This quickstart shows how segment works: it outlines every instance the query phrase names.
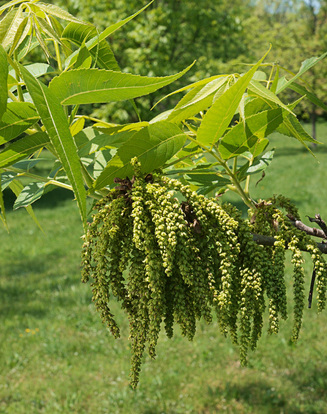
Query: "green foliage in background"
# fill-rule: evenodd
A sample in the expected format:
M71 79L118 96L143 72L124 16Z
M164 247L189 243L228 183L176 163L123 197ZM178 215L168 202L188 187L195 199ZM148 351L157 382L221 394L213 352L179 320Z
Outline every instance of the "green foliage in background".
M287 77L280 76L278 63L265 63L269 50L243 73L214 74L170 92L157 106L179 93L184 93L176 104L144 122L136 99L148 95L178 80L190 70L193 64L180 68L179 72L164 76L148 76L121 71L108 39L148 7L157 19L165 15L158 4L151 3L131 16L118 21L101 30L53 4L14 0L0 7L2 15L0 37L0 85L0 129L1 219L6 227L7 222L2 190L9 187L16 196L14 208L25 207L37 223L31 204L56 187L73 191L85 232L83 251L83 281L92 278L93 302L115 337L120 334L109 305L110 295L116 297L128 314L132 344L132 362L131 385L136 387L146 344L151 357L155 357L155 349L163 320L168 337L172 337L174 322L181 326L183 336L193 339L198 319L212 320L211 311L216 313L221 332L230 334L234 343L239 345L241 361L245 364L248 348L254 349L262 333L265 302L268 298L269 332L278 333L280 318L287 318L284 273L285 248L291 249L294 269L294 316L293 341L297 341L302 321L304 302L304 270L301 250L310 251L317 279L318 309L323 310L326 301L327 267L318 246L305 234L291 225L300 219L296 207L284 196L271 196L264 200L254 199L250 191L251 178L255 175L262 179L274 156L274 148L269 148L269 137L276 132L294 138L312 153L308 145L316 142L305 130L293 112L304 96L324 109L324 104L315 93L308 93L301 85L303 75L324 59L327 53L304 60L298 72ZM128 101L137 116L135 122L123 123L107 122L85 113L84 106ZM219 195L234 192L249 210L249 220L245 220L234 206L220 204ZM178 36L177 22L182 21L180 3L171 3L173 14L165 17L172 25L169 35ZM53 162L46 175L39 175L35 168L50 152ZM281 92L294 88L301 94L300 99L285 103L280 97ZM96 201L92 221L88 224L87 197ZM45 57L43 62L31 63L29 54L37 51ZM166 50L178 55L179 38L175 38ZM204 38L190 27L190 36L202 43ZM216 16L218 10L208 6L206 12ZM259 236L259 244L253 240L253 234ZM186 59L195 57L191 49ZM227 23L234 30L232 17Z
M68 190L59 190L49 193L34 205L38 219L48 232L46 238L22 210L9 212L15 197L6 192L9 233L0 228L2 243L0 290L1 300L0 308L2 327L0 333L2 348L0 360L0 412L8 414L50 414L93 413L128 414L132 413L201 414L227 412L234 414L256 414L297 413L324 414L327 410L326 386L327 316L326 312L317 315L315 299L312 309L305 309L301 336L296 346L289 341L293 323L291 302L288 308L290 318L282 323L278 335L263 334L256 351L250 354L248 367L241 367L237 350L228 338L223 337L215 323L208 325L202 320L193 341L186 341L177 328L173 338L169 339L161 332L157 349L157 359L153 362L146 354L139 386L134 392L128 385L130 346L128 324L124 313L116 302L112 301L112 309L121 329L121 339L115 339L104 328L91 300L89 285L80 284L80 243L81 229L78 209ZM275 134L270 139L277 150L266 178L253 188L255 196L267 197L274 192L288 194L296 203L302 216L310 212L323 212L327 201L325 192L321 192L321 183L325 178L326 152L323 145L318 147L316 153L319 162L312 168L312 157L296 140L290 140L284 145L285 137ZM292 269L287 254L287 294L291 299ZM306 261L305 297L309 291L311 263ZM327 136L327 123L319 123L318 130L319 136ZM48 168L49 160L38 163L37 170L40 174ZM264 333L268 327L266 318Z

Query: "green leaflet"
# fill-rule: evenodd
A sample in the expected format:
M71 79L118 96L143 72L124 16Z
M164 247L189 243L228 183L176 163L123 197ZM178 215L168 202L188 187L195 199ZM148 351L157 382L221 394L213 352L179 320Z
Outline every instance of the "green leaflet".
M251 80L254 74L266 56L268 51L246 74L239 78L239 80L222 94L214 103L206 113L198 130L197 139L200 143L207 146L211 146L223 135L230 123L238 107L243 95Z
M17 60L20 61L31 51L40 45L39 44L37 40L31 36L27 36L18 47L17 50Z
M240 181L241 180L245 179L248 175L251 175L256 174L265 170L270 164L272 162L275 150L273 149L271 150L266 152L257 157L255 157L250 166L250 161L246 162L242 167L238 169L237 173L237 177ZM249 158L247 159L252 159L253 157L251 153L249 153Z
M97 63L100 68L110 70L121 71L109 44L106 40L98 41L97 30L92 26L87 26L75 23L71 23L67 25L62 34L62 39L65 41L69 41L80 47L86 47L90 54ZM72 66L77 61L80 50L80 48L67 57L65 64L66 68ZM93 42L95 38L97 42Z
M66 72L55 78L50 82L49 89L54 91L62 104L67 105L97 103L119 101L131 99L151 93L173 82L182 76L190 69L191 65L183 71L171 76L163 77L144 77L137 75L106 70L92 69L79 69Z
M130 124L118 126L110 128L99 128L89 127L76 134L75 141L78 148L79 157L85 157L104 148L118 148L131 138L140 130L144 127L148 126L148 122L139 122L141 123Z
M134 14L110 26L100 34L98 34L95 28L91 26L87 27L80 24L70 23L63 32L62 37L73 42L79 46L82 46L83 42L86 42L86 47L94 58L96 59L99 66L104 69L115 70L119 71L120 69L109 44L104 40L117 30L135 17L148 7L153 1ZM75 51L68 59L69 66L76 61L76 57L79 51Z
M7 108L0 122L0 145L1 145L15 138L38 121L39 120L39 116L33 104L26 102L11 102L7 104Z
M53 40L60 44L61 42L60 38L55 30L49 25L45 19L40 18L39 19L37 15L35 16L35 20L37 23L39 28L48 38Z
M9 2L7 2L2 6L0 8L0 15L1 15L3 11L13 6L21 3L25 1L23 0L13 0Z
M132 15L110 26L106 29L100 34L99 39L93 39L94 44L90 47L93 47L98 43L96 42L101 41L105 39L113 33L123 26L142 12L153 3L154 0L153 0L148 3L148 4L138 11Z
M1 186L2 190L6 189L9 185L15 178L17 174L13 172L9 171L10 172L5 172L1 174Z
M86 193L78 155L76 145L70 132L68 122L63 109L60 104L55 93L35 78L21 65L19 64L22 76L49 136L50 140L56 151L74 191L79 207L82 220L84 227L86 226Z
M263 99L276 104L281 107L287 111L292 112L287 105L283 104L281 100L272 92L268 89L266 88L259 82L252 80L248 88L249 94L250 95L260 96Z
M288 86L288 87L296 92L309 99L311 102L320 107L324 110L327 111L327 105L323 102L313 93L308 90L303 86L296 83L293 83Z
M134 157L138 157L142 167L142 171L147 173L159 168L176 153L181 149L185 142L187 137L175 124L163 121L145 127L138 132L122 146L118 150L116 155L110 160L105 168L94 183L94 190L103 188L104 186L112 184L115 177L126 178L124 177L133 175L133 169L129 161Z
M15 210L19 208L25 207L25 208L29 206L39 199L45 194L50 191L56 188L54 185L42 182L35 182L25 186L19 194L15 201L13 208Z
M302 76L302 75L316 64L327 56L327 52L324 53L324 54L319 57L314 57L307 59L306 60L302 62L300 69L297 74L294 75L289 81L285 82L282 84L278 84L276 94L278 94L288 87L297 79Z
M220 154L223 159L229 159L245 152L246 151L250 151L255 156L263 150L267 143L266 137L276 130L276 129L283 121L286 117L287 112L281 108L277 108L261 112L246 119L246 121L238 124L234 127L224 136L219 145L219 150Z
M90 68L92 64L92 57L89 51L85 45L79 49L79 52L76 59L75 66L76 70L78 68Z
M81 117L83 118L77 118L77 120L74 120L72 124L71 124L69 128L70 128L71 133L73 137L83 130L85 123L85 118ZM76 144L76 141L75 142Z
M32 64L26 65L24 67L35 77L37 78L44 75L48 73L54 73L55 69L51 66L49 64L41 63L36 63ZM8 75L14 78L16 77L16 75L15 70L10 70ZM12 92L16 90L17 88L17 83L11 90Z
M311 152L310 150L305 143L305 142L309 142L317 144L321 144L321 142L317 142L319 141L313 139L304 129L301 124L296 117L292 116L288 116L290 117L285 118L284 122L277 128L277 132L287 136L296 138L299 142L300 142Z
M95 36L97 32L94 26L88 25L82 25L78 23L69 23L64 29L61 36L62 40L68 40L78 46L81 46L83 42L85 42L91 39Z
M14 40L16 33L25 17L20 7L19 9L14 9L8 12L5 16L1 21L0 28L0 43L4 47L2 48L7 49Z
M154 108L161 102L167 98L175 94L191 89L195 88L199 86L203 86L214 80L222 77L226 77L226 75L216 75L193 83L174 91L170 93L162 98L154 105L152 109Z
M18 28L15 35L14 39L13 39L9 53L9 55L12 55L24 41L32 29L31 22L29 18L25 17Z
M2 117L2 116L6 110L7 106L8 92L8 70L7 55L3 47L0 44L0 121Z
M53 73L56 71L55 70L51 65L44 63L35 63L31 64L24 66L33 76L37 78L44 75L45 74ZM14 71L10 71L10 72L13 76L15 73Z
M168 116L167 121L178 123L195 115L209 107L212 103L214 94L225 84L227 80L226 77L220 77L222 78L215 79L203 86L198 86L193 89L185 95Z
M244 113L245 118L247 118L260 112L270 109L272 109L272 106L270 105L260 97L248 97L245 104Z
M9 186L16 196L17 197L19 196L24 187L20 181L16 179L15 179L10 182ZM31 206L29 205L25 207L26 210L33 220L43 233L43 230Z
M7 146L4 150L0 152L0 168L7 167L28 156L40 148L44 147L46 145L50 142L48 135L44 132L41 132L25 137Z
M55 5L54 4L36 3L35 6L43 11L47 14L54 16L67 21L74 22L80 24L88 24L84 22L83 21L76 18L72 15L66 11Z
M277 64L275 76L270 88L271 92L276 93L277 88L278 84L279 76L279 67Z

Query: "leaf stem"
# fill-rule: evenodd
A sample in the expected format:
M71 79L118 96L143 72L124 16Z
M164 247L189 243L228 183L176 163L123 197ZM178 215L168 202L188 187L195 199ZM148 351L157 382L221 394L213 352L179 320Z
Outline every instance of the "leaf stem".
M233 174L235 175L237 171L237 157L235 157L233 163Z
M69 118L69 124L73 124L71 123L73 122L77 112L80 106L81 105L75 105L72 110Z
M58 42L54 41L54 45L56 54L56 58L58 65L58 69L60 73L63 71L61 59L59 47Z
M109 127L117 126L117 124L109 123L99 119L92 117L84 115L76 115L75 118L82 118L90 120L94 122L103 124L108 126Z
M11 101L18 102L19 102L19 100L12 92L8 90L8 93L9 97L13 100Z
M195 139L189 136L189 139L193 142L200 146L205 152L207 152L215 158L219 164L223 167L230 178L231 181L236 191L242 199L245 204L252 210L256 209L256 207L254 203L251 199L248 194L245 193L240 183L237 178L235 173L230 169L226 161L225 161L218 156L213 150L209 149Z
M272 65L271 71L270 72L269 79L268 79L266 88L269 89L271 81L275 67L275 65Z
M249 192L250 180L251 176L249 175L247 175L245 183L244 191L249 197ZM249 167L252 166L253 162L253 156L249 161Z

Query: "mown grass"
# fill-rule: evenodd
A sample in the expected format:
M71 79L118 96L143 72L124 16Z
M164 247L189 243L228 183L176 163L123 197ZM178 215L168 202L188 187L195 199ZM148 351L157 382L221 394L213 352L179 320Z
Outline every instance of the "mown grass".
M128 323L116 303L112 306L122 329L122 337L115 341L102 325L91 301L90 286L80 283L80 253L82 228L76 207L68 192L54 191L36 204L35 211L47 235L42 234L23 210L8 214L10 234L1 229L0 290L1 340L0 361L0 413L12 414L53 413L130 413L155 414L263 413L314 414L327 412L327 359L327 313L317 315L316 307L305 312L302 335L296 347L289 340L292 327L291 305L289 320L282 324L280 334L276 336L263 335L256 352L250 354L248 368L240 367L237 349L219 333L216 325L199 324L197 335L192 343L182 338L178 330L171 341L162 335L159 342L156 362L145 357L139 388L134 392L128 384L130 349L128 338ZM278 148L275 159L265 178L254 189L255 197L265 197L275 193L282 193L292 198L297 204L303 217L319 213L326 218L325 168L327 156L326 147L316 149L318 163L293 140L278 136L271 139ZM322 123L317 130L322 141L327 135L327 125ZM307 263L307 291L309 286L311 266ZM291 287L290 271L287 278Z

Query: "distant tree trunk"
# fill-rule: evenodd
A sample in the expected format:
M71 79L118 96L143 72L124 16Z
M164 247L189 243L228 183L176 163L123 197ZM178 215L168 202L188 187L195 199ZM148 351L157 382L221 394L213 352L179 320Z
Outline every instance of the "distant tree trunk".
M312 132L311 133L312 137L316 140L316 124L317 116L316 109L315 105L312 105L312 110L310 115L311 121Z

